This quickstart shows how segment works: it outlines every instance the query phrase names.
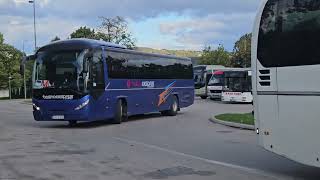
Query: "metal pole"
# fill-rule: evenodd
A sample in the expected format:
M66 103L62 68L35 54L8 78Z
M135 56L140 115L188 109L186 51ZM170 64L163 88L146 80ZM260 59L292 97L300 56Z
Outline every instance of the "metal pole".
M34 43L35 49L36 52L37 48L37 42L36 27L36 13L35 4L36 4L35 0L33 0L33 4L34 18L34 39L35 43L34 41L35 45Z
M27 99L27 96L26 83L25 69L26 70L25 66L26 68L25 63L24 61L23 68L23 74L24 78L23 76L24 82L24 98ZM23 53L25 53L24 44L25 41L23 41Z
M10 101L12 97L11 96L11 77L9 77L9 95Z
M24 71L24 99L27 99L27 92L26 79L26 74L25 73L26 69L26 65L25 64L23 65Z

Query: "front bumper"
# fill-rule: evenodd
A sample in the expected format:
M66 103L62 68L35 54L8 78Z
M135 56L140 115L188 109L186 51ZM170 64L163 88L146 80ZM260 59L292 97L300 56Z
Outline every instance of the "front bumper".
M39 100L33 99L33 115L35 120L38 121L90 121L90 108L89 104L79 110L75 110L75 108L84 102L88 100L88 96L78 100Z

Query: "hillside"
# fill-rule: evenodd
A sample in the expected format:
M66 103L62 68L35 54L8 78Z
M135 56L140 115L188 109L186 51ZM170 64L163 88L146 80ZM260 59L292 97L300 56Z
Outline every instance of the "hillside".
M202 52L201 51L197 51L181 50L170 50L164 49L158 50L160 49L155 49L143 47L137 47L137 49L136 50L149 53L155 53L169 55L173 55L181 57L190 57L188 58L194 57L198 57L200 56Z

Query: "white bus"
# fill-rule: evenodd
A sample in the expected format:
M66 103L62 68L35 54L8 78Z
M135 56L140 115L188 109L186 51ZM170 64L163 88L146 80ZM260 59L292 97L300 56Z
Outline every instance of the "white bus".
M251 103L253 102L252 89L252 84L251 79L252 71L249 69L239 69L235 70L230 70L224 71L224 84L225 86L223 88L221 97L221 101L226 102L232 102L247 103Z
M223 70L219 70L214 72L209 82L208 83L208 96L209 96L211 100L221 100L222 91L224 87L225 78L224 76L224 72Z
M249 71L249 69L239 68L222 68L214 72L209 82L208 83L208 96L213 100L221 100L223 90L226 88L228 88L225 83L226 83L225 79L225 72L227 72L230 74L229 72L236 71ZM250 91L251 93L251 90Z
M216 70L224 68L224 66L216 65L197 65L199 66L194 66L194 72L195 90L195 95L200 97L203 99L207 99L208 95L208 83L211 78L213 74Z
M266 149L273 152L298 162L312 166L320 167L320 141L318 140L320 133L319 129L320 127L320 58L320 0L262 0L263 4L257 16L253 33L252 46L253 88L256 131L259 135L259 142Z

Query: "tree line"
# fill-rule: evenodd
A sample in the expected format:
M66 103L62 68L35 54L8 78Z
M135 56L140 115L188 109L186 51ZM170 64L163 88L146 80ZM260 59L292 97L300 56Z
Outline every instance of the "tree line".
M251 67L251 44L252 34L244 34L235 44L232 52L228 52L224 47L223 45L219 45L219 47L215 49L213 49L209 46L205 48L202 52L202 54L199 59L199 64L204 65L223 65L227 67Z
M85 26L81 27L75 31L70 34L70 38L72 39L77 38L85 38L90 39L101 40L118 44L126 46L126 47L131 49L136 47L135 43L136 41L132 34L129 30L128 27L128 23L123 17L117 16L112 18L102 17L98 18L101 20L101 24L98 28L94 29ZM56 37L52 39L52 42L59 40L60 40L60 38L56 36Z

